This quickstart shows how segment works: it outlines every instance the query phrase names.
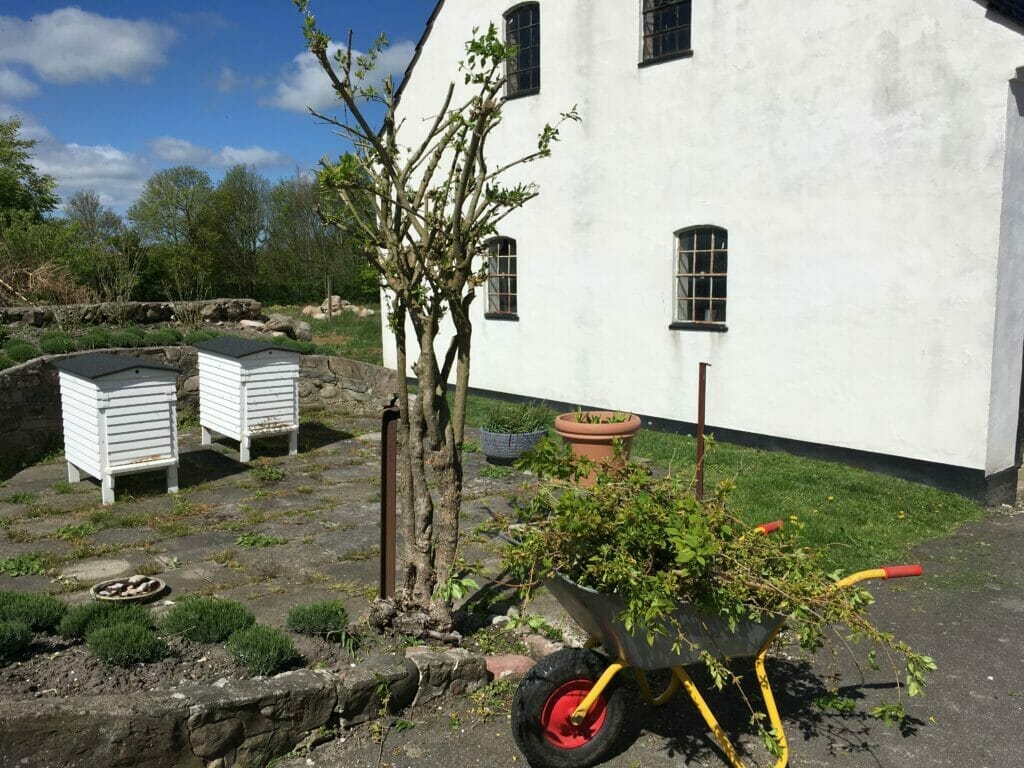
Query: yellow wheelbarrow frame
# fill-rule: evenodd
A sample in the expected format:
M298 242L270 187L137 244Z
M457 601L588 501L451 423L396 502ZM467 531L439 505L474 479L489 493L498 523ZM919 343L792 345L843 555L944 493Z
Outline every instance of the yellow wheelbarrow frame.
M591 708L619 672L632 667L643 698L655 707L665 704L682 688L694 703L733 768L745 768L737 750L724 731L702 695L682 665L671 665L672 677L666 689L658 695L653 694L644 670L633 665L621 655L618 660L610 664L572 714L570 720L576 726L583 724ZM754 655L755 670L774 738L780 750L774 768L785 768L789 760L789 748L783 725L765 667L767 652L781 630L783 622L779 621L768 632L767 636ZM865 570L850 575L837 582L836 589L842 589L870 579L885 579L921 575L921 565L901 565ZM586 647L591 648L602 645L603 641L592 635ZM767 532L779 526L772 523L761 527Z

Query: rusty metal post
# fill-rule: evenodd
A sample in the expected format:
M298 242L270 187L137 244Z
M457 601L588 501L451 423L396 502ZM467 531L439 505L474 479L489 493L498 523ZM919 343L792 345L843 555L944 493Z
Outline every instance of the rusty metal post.
M695 492L696 498L701 502L704 496L704 469L705 449L704 438L706 391L706 370L711 364L702 361L699 366L697 433L697 446Z
M397 423L400 417L400 409L396 404L397 396L393 396L390 404L383 409L381 424L381 473L380 576L380 597L384 599L395 596L396 563L396 526L397 444Z

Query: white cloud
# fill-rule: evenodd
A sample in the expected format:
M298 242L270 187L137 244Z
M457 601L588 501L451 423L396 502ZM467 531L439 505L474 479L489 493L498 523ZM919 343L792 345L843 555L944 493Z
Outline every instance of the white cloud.
M221 71L216 84L217 90L222 93L228 93L236 89L242 85L244 79L239 76L229 67L222 67Z
M0 16L0 61L30 65L44 80L62 83L69 83L118 77L129 79L145 78L149 71L164 63L166 50L177 35L169 26L148 21L106 17L73 7L66 7L44 14L37 14L27 21L14 16Z
M0 120L16 115L23 119L19 137L38 141L32 150L34 166L42 173L52 175L58 182L57 192L63 202L78 189L92 189L98 193L103 204L122 212L141 192L145 182L154 169L151 163L144 158L121 150L109 145L90 146L75 143L65 144L55 137L31 115L15 109L9 104L0 103Z
M294 57L288 72L276 84L274 95L260 102L265 105L296 112L306 112L310 107L319 111L334 103L335 95L328 78L310 52L303 52ZM403 74L415 51L415 44L410 41L400 41L387 48L380 56L372 79L373 83L381 83L385 77L390 76L397 81ZM343 47L335 43L330 45L328 53L332 60L336 51Z
M23 77L13 70L5 68L0 68L0 98L22 99L36 95L40 91L37 85Z
M161 137L149 143L154 155L164 161L179 164L186 164L219 167L223 168L239 164L251 165L258 167L283 167L291 164L292 160L285 154L258 146L240 148L225 146L218 151L196 145L186 140L172 137Z
M116 209L124 209L141 193L145 181L152 172L152 166L143 158L108 145L91 146L74 143L64 144L51 139L40 143L36 148L35 164L40 171L54 176L58 181L58 192L64 201L78 189L92 189L98 193L102 202Z

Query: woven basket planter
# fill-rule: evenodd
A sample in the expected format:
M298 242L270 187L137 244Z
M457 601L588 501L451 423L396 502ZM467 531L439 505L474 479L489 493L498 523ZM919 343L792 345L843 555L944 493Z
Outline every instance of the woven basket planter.
M547 432L547 429L526 433L493 433L480 429L480 443L482 451L488 459L507 462L516 459L524 452L533 448Z

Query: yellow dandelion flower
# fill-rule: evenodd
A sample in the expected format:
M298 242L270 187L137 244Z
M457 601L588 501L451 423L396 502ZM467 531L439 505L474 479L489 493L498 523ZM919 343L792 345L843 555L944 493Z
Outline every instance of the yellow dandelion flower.
M830 494L827 498L828 501L830 502L834 501L834 497L831 495Z
M906 514L905 511L901 510L898 513L898 518L902 520L906 518Z
M789 520L791 523L795 523L799 520L798 519L797 515L794 514L789 516Z

